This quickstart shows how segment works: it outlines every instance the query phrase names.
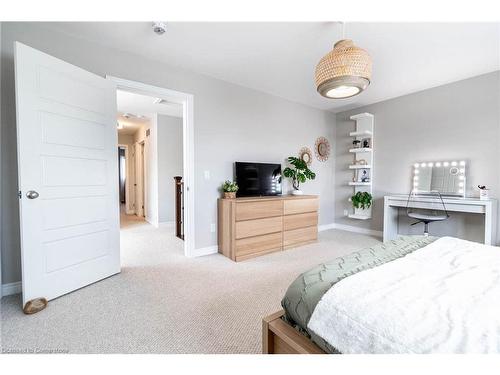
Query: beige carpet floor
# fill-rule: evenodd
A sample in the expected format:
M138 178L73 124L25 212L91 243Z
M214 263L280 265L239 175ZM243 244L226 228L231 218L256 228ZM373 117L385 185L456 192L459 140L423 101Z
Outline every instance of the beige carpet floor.
M129 217L123 222L121 234L122 273L49 302L48 308L37 314L28 317L21 312L20 295L3 297L1 312L1 340L3 352L47 351L81 353L259 353L261 349L261 318L280 309L280 301L288 286L298 274L322 262L376 243L377 238L336 230L321 232L317 243L237 263L217 254L195 258L184 258L181 241L174 236L171 228L155 228L145 222Z

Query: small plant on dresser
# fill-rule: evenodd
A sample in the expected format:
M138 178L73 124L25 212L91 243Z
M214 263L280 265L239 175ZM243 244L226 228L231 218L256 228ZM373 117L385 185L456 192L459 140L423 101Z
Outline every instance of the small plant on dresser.
M222 189L224 193L224 198L227 199L232 199L236 198L236 192L237 192L239 188L236 182L227 180L222 184Z

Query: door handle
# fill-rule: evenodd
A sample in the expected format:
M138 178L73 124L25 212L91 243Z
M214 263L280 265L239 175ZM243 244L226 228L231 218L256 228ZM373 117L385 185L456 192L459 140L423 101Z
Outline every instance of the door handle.
M35 199L39 197L39 193L37 191L31 190L27 192L26 195L28 199Z

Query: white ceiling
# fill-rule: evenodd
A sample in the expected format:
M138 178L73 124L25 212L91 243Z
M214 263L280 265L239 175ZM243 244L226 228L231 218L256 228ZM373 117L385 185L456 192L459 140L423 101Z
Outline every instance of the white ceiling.
M120 90L117 90L117 105L118 115L117 119L120 124L123 125L123 129L119 129L119 133L129 135L133 134L145 124L148 124L154 114L161 114L176 117L182 117L182 105L176 103L168 102L160 104L155 103L156 98ZM128 118L123 114L129 114Z
M331 22L323 23L167 23L167 32L161 36L154 34L149 22L131 23L44 23L45 26L101 44L255 89L318 108L336 111L354 108L500 69L500 23L350 23L346 25L345 35L370 53L373 59L373 70L372 83L365 93L353 98L333 101L321 97L316 93L313 81L314 69L320 58L330 50L334 42L341 37L339 24Z
M117 117L117 122L123 127L118 129L118 133L124 135L132 135L136 133L140 128L150 122L150 118L148 117L137 118L133 117L127 118L120 113L119 113Z

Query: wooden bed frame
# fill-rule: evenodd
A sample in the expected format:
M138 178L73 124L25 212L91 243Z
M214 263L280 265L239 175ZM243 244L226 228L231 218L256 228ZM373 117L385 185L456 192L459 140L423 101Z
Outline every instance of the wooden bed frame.
M327 354L308 338L300 333L280 318L285 314L284 310L281 310L262 319L262 350L263 354Z

